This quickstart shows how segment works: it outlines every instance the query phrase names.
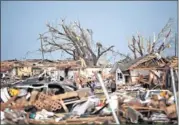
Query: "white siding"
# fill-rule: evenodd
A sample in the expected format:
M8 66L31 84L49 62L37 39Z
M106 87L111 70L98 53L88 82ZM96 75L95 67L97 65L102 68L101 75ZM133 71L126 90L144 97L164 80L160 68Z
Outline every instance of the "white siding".
M14 67L11 72L12 77L13 76L14 76L18 75L16 73L16 69Z
M116 82L117 86L119 84L125 84L125 77L121 70L118 68L116 71Z
M93 72L101 71L101 68L87 68L85 69L80 71L80 73L85 75L85 77L92 77L94 75ZM63 78L65 76L64 71L65 70L54 70L56 71L51 71L51 74L52 78L59 81L61 75ZM75 70L69 70L68 74L68 78L71 79L73 77L74 79L75 75L75 72L79 72ZM112 68L107 68L103 69L103 71L104 74L109 74L109 73L111 69Z

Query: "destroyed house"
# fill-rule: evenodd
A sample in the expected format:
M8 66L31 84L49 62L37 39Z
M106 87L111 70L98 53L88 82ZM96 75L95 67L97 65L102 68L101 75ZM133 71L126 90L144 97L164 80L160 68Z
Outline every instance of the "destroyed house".
M22 62L26 65L32 66L35 67L33 66L38 67L44 67L47 66L45 67L51 66L55 66L55 65L57 62L51 60L43 59L45 60L39 59L28 59Z
M81 63L80 61L74 61L68 60L70 61L63 61L59 62L56 66L56 69L51 71L51 75L52 75L54 79L59 79L61 77L65 77L71 79L73 79L79 76L87 78L89 77L93 77L94 76L94 72L97 72L102 70L103 72L103 74L108 74L110 69L112 68L106 68L102 69L101 67L84 67Z
M159 68L163 66L169 61L164 58L159 56L160 55L154 54L149 54L151 55L146 55L142 57L140 57L136 59L126 62L119 62L115 63L113 67L110 72L114 74L116 74L116 80L120 78L120 70L124 78L121 79L126 82L124 83L137 83L140 75L146 76L149 75L149 70L155 69Z
M149 54L151 55L147 55L143 57L137 61L129 67L129 70L136 69L159 69L164 66L169 62L168 60L156 54Z
M9 75L13 74L13 68L11 67L1 67L0 72L1 78L3 78L7 75Z
M14 76L15 74L16 76L16 72L14 68L13 69L14 65L14 62L4 61L5 62L1 62L1 67L0 71L3 75L3 73Z
M55 67L56 62L55 64L55 62L50 60L34 59L29 59L22 61L18 61L14 64L14 68L16 71L16 75L20 77L24 76L27 77L31 76L38 75L42 72L43 68Z

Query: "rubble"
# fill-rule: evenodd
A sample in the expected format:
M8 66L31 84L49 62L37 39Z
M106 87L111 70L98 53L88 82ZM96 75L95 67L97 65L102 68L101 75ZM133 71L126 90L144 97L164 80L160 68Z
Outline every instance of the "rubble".
M111 92L110 81L118 78L117 74L107 73L103 74L102 81L96 76L96 74L100 75L97 71L89 73L85 76L85 72L83 72L83 77L80 76L80 72L75 71L70 74L74 77L65 77L60 81L52 79L48 79L53 75L47 70L35 77L34 76L24 80L20 80L9 84L5 86L1 86L1 123L4 124L93 124L112 124L117 123L117 119L121 123L133 123L137 124L142 123L160 122L165 123L177 123L177 116L176 99L174 93L171 89L159 87L147 87L143 84L147 84L151 86L152 82L148 82L151 81L142 76L138 77L138 83L125 84L123 80L118 79L119 84L114 92ZM162 86L163 82L160 78L154 82L158 81ZM134 68L136 64L131 64L133 65L128 67ZM64 63L62 66L63 67L67 66ZM104 80L104 86L101 84Z

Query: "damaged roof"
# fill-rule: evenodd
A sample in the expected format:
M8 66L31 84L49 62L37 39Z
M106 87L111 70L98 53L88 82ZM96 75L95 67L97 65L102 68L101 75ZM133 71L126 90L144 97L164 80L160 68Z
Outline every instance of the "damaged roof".
M134 64L142 58L144 57L139 57L139 58L132 60L129 61L128 59L128 62L123 62L119 61L121 62L116 62L112 68L110 72L113 73L115 73L118 67L121 71L127 71L128 70L130 66Z
M170 62L169 61L158 54L149 54L151 55L147 55L141 58L135 63L130 66L129 69L133 69L136 68L134 69L141 68L158 68L162 67L166 65L166 63Z
M116 62L110 72L113 73L118 69L116 68L120 68L121 71L125 71L130 70L136 68L148 68L153 66L156 67L161 67L165 65L168 61L164 58L162 56L159 60L159 57L155 54L149 54L144 56L143 56L133 60L126 62ZM145 63L147 62L148 64Z
M6 66L2 67L1 65L0 72L6 72L12 70L13 67L9 66L10 67L4 67Z

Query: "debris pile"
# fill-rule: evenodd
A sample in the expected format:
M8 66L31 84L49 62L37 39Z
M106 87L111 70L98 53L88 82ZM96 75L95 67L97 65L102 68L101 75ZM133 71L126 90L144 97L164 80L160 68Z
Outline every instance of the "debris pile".
M56 89L60 89L57 87L55 88L55 87L51 90L46 90L45 92L42 90L35 88L30 92L29 88L23 89L29 92L27 92L22 94L22 91L20 91L20 87L16 86L15 85L13 89L9 88L8 88L10 99L6 101L1 98L2 99L1 106L1 119L2 123L7 124L45 124L49 123L50 124L67 124L65 123L73 124L77 124L88 123L92 121L93 121L98 124L102 124L105 122L112 122L113 120L112 116L99 117L101 116L99 114L97 118L96 116L100 113L96 113L99 109L95 111L96 107L101 104L101 100L94 95L93 96L89 96L89 89L84 88L84 89L79 90L75 91L65 92L62 95L54 92L59 90L53 90ZM56 85L58 84L48 83L51 84ZM16 89L14 88L17 87Z
M153 123L157 122L168 123L177 123L177 108L176 108L178 92L175 85L177 82L177 73L171 69L173 73L169 73L171 77L168 81L160 79L154 69L152 72L157 80L153 78L152 82L150 76L151 71L141 77L141 74L134 80L133 76L126 76L123 70L116 69L115 72L102 72L98 69L94 71L89 70L70 71L70 67L67 72L65 68L65 75L61 75L57 77L61 72L55 76L51 71L55 70L44 70L38 77L32 76L24 80L17 81L12 84L9 83L7 86L1 86L1 123L4 124L90 124L95 123L93 124L136 123ZM128 81L130 84L126 82L128 78L129 77L136 82ZM135 68L132 70L128 68L129 72L134 73ZM133 68L139 65L140 60L137 65L131 64ZM159 71L165 73L164 69ZM156 83L161 85L156 87ZM55 79L52 79L53 75ZM145 79L147 75L148 79ZM165 77L167 77L167 72Z
M122 114L121 116L124 118L130 120L125 122L139 123L140 120L142 120L146 122L160 122L175 123L177 120L176 106L174 102L174 98L173 94L169 91L161 90L155 90L153 94L152 91L153 90L148 90L151 91L144 94L148 95L146 94L149 93L151 94L144 100L143 101L140 97L138 98L129 97L125 94L120 94L119 99L119 106L120 111Z

